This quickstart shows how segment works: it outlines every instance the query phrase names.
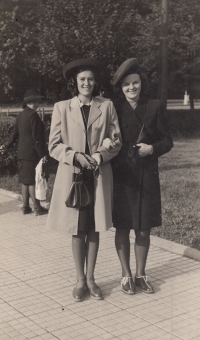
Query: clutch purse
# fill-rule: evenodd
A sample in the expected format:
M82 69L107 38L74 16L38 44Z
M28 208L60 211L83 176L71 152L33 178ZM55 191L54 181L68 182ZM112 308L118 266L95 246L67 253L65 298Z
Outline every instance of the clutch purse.
M82 208L87 206L92 202L92 198L83 180L83 175L82 171L77 174L74 173L73 176L73 181L66 200L65 203L67 207L74 208Z
M140 148L141 147L136 144L142 143L149 144L151 143L151 138L147 132L145 127L144 124L143 124L138 137L135 145L131 146L128 151L127 158L127 163L130 165L132 165L132 163L136 163L137 159L140 158L138 152Z

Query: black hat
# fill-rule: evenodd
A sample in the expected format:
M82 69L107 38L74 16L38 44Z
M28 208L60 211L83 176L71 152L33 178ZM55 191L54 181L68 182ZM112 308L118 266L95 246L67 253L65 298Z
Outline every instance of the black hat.
M26 93L25 93L23 102L26 103L33 101L41 100L41 99L46 97L38 95L34 89L29 89L31 90L26 91Z
M62 72L65 79L68 77L70 77L74 72L75 71L82 66L89 66L96 69L100 71L103 70L103 66L100 61L94 58L87 58L85 59L80 59L73 61L69 62L68 64L64 65L63 70Z
M131 58L123 62L117 70L113 78L112 83L115 87L119 82L131 69L136 67L138 66L138 62L137 58Z

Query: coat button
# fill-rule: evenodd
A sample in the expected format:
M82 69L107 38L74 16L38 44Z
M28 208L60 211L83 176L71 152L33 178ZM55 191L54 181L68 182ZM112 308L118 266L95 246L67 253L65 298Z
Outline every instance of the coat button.
M97 127L96 126L95 131L98 131L100 129Z

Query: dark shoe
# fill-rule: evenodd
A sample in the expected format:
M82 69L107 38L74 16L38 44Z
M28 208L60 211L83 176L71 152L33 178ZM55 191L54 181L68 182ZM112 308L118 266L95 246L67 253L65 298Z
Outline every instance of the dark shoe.
M149 276L143 275L145 276L135 277L135 284L140 287L141 291L148 294L154 293L154 290L149 280L150 279Z
M86 293L87 291L86 286L85 282L81 288L78 288L74 287L72 295L73 295L73 297L74 301L79 302L83 301ZM85 281L85 279L80 279L82 280L77 280L77 282L80 281Z
M133 281L132 277L123 277L121 281L121 287L123 292L127 294L131 295L135 294L135 285Z
M94 299L99 300L103 299L101 290L100 289L98 285L96 284L94 279L87 279L87 283L89 281L92 282L91 286L88 286L88 283L87 286L88 290L91 298Z
M29 207L22 207L22 211L24 215L27 214L28 214L32 213L32 209Z
M42 207L36 208L34 209L35 215L38 216L46 214L48 214L48 209L45 208L41 206Z

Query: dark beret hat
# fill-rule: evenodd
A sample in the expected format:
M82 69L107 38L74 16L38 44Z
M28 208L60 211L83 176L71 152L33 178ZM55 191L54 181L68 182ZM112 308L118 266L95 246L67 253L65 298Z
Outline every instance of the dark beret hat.
M113 78L112 83L115 87L123 77L133 68L133 69L137 67L138 66L138 62L137 58L131 58L123 62L117 70Z
M25 92L27 93L24 94L24 98L23 103L27 103L33 101L37 101L42 99L46 97L42 96L41 96L33 89L31 89Z
M73 74L78 68L88 66L96 69L100 71L103 70L103 66L100 61L94 58L88 58L84 59L78 59L74 61L69 62L68 64L64 65L63 70L62 72L65 79Z

